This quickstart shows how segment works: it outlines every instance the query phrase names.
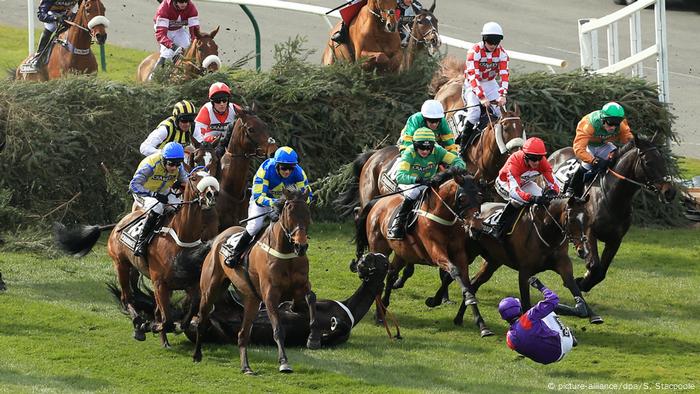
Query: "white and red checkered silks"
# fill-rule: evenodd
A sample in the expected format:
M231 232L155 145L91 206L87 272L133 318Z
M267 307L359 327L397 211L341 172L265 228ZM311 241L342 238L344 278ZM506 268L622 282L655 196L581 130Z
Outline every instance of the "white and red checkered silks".
M487 52L483 42L479 42L472 47L467 53L465 73L465 80L463 88L463 99L466 106L470 107L467 111L467 121L475 124L479 121L481 113L481 109L479 105L480 101L485 98L491 101L496 100L498 97L507 95L509 78L509 58L507 53L501 45L498 45L493 52ZM500 110L494 105L494 113L500 117Z
M160 57L170 59L174 56L174 52L171 48L173 44L177 45L184 50L189 47L193 36L199 34L200 25L199 21L198 12L192 1L188 2L186 7L182 10L177 9L174 4L174 0L163 0L156 12L154 19L155 25L155 35L157 40L160 45Z

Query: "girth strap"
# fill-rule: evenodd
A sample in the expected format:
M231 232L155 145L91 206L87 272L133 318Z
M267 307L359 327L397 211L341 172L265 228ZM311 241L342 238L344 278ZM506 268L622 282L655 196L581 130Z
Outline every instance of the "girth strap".
M448 221L435 215L423 210L417 209L418 210L414 210L414 211L417 215L426 217L428 219L443 225L447 226L451 226L455 224L459 218L455 217L452 221Z
M298 257L300 257L295 253L282 253L276 250L270 246L260 241L257 241L258 246L259 245L262 250L275 257L282 259L292 259Z
M157 233L166 234L170 235L178 246L185 248L189 248L197 246L203 243L202 242L201 239L193 242L182 242L179 238L175 230L169 227L163 227L159 230L155 232Z

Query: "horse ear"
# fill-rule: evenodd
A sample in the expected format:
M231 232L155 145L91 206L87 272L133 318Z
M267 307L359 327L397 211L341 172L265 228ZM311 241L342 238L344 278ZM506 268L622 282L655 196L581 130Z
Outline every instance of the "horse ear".
M517 103L517 102L514 101L514 108L515 116L520 116L520 109Z
M256 101L253 101L253 102L250 107L250 111L253 113L256 113L258 109L258 105Z
M221 26L217 26L217 28L212 31L209 35L211 36L209 37L213 39L219 31L220 27Z
M430 12L433 13L435 9L436 5L436 0L434 0L434 1L430 8L429 9Z

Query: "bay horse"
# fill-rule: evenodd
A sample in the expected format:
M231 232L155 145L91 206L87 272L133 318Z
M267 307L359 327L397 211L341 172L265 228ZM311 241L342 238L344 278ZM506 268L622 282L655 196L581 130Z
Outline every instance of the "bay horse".
M348 340L352 329L361 321L384 288L384 281L388 268L388 259L384 255L377 253L368 253L351 265L351 271L357 273L360 280L360 285L351 296L341 301L320 298L316 303L316 317L321 335L321 347L329 347L341 344ZM244 310L243 306L234 290L228 290L215 302L213 311L209 316L208 329L202 333L201 340L206 343L232 344L236 342L236 333L240 331ZM286 346L305 346L310 332L308 313L292 310L293 303L286 301L278 307L280 323L284 328ZM272 325L265 309L258 311L253 321L250 341L255 344L275 345ZM155 302L152 292L144 291L137 287L135 296L137 312L152 318ZM186 298L173 306L175 319L184 316L189 307L191 300ZM197 331L190 324L184 333L192 343L196 343ZM117 286L109 285L110 292L119 300L120 292Z
M250 108L244 108L234 105L237 119L227 131L230 135L225 153L221 159L220 181L221 189L216 209L219 216L219 231L223 231L232 226L238 225L240 220L246 217L250 195L249 184L251 177L251 166L254 159L265 159L273 156L278 147L268 128L267 124L256 115L257 106L254 102Z
M170 74L170 79L180 81L186 81L205 74L209 72L216 72L221 66L221 61L218 55L218 46L214 40L219 30L220 26L216 26L218 27L209 33L201 33L194 38L184 54L174 63L174 71ZM137 69L137 81L144 82L148 81L149 76L160 56L158 51L147 56L139 65Z
M675 197L676 191L672 183L667 180L668 174L664 158L654 142L654 138L650 141L636 137L620 148L617 161L603 174L598 175L592 184L588 193L591 197L586 206L590 222L587 232L587 236L591 245L591 253L586 261L587 272L582 277L576 278L581 291L589 291L603 280L632 222L632 197L641 189L656 193L661 201L668 203ZM567 147L554 152L549 158L555 171L563 163L575 156L572 147ZM597 241L602 241L605 245L602 253L599 257Z
M366 249L387 255L393 253L387 276L387 283L392 283L397 280L399 271L407 264L419 264L436 266L447 273L460 285L464 305L470 305L478 312L477 301L469 281L464 219L478 212L480 204L479 190L472 176L467 174L464 170L450 169L442 176L451 176L450 180L435 188L429 186L416 212L418 216L412 231L408 231L404 240L389 239L387 234L394 212L404 199L401 195L395 195L374 200L364 207L356 222L356 254L358 259ZM390 304L391 286L386 286L382 302L387 308ZM479 325L482 337L493 335L481 318Z
M63 21L71 26L58 37L59 42L46 50L50 51L47 65L37 65L37 72L22 72L22 66L16 69L16 79L43 81L60 78L64 75L69 73L92 74L96 73L98 69L96 59L90 48L94 39L101 45L106 42L107 35L106 30L110 22L105 16L105 7L101 0L82 0L73 21ZM33 55L29 55L21 64L25 64Z
M273 336L278 348L279 372L290 373L292 369L288 362L284 345L285 341L284 327L281 323L278 308L281 301L292 300L294 310L299 310L305 303L308 307L308 320L310 331L307 341L307 348L316 349L321 346L319 324L316 318L316 296L312 290L308 277L309 263L306 253L308 246L307 232L311 221L310 210L307 203L308 191L293 190L285 189L279 203L275 206L281 218L266 228L259 237L242 263L232 269L225 265L225 258L220 254L222 246L232 235L244 231L244 227L231 227L216 237L204 261L200 281L200 299L198 314L192 318L191 325L197 329L197 339L193 359L196 363L201 361L203 337L209 323L209 317L215 303L220 297L222 292L231 284L236 288L243 301L244 309L243 319L237 341L240 353L241 371L246 374L255 374L248 363L247 348L250 341L252 324L259 308L260 302L264 302L273 332Z
M322 57L322 64L329 65L340 61L350 62L363 61L361 67L365 70L373 70L393 72L398 71L401 65L403 55L398 28L398 16L396 10L397 6L395 0L368 0L348 26L348 44L338 44L329 39ZM342 22L338 22L330 33L337 32Z
M414 18L407 46L404 50L403 59L401 69L406 70L412 65L416 54L426 53L433 58L439 55L439 51L441 44L441 40L438 28L438 20L433 13L436 5L435 0L433 4L429 9L421 9L419 13Z
M90 251L99 238L101 230L113 229L108 239L108 253L112 259L121 290L121 300L123 308L130 313L134 327L134 338L141 341L146 340L141 318L133 305L132 289L140 274L150 279L154 287L156 303L154 330L160 332L161 345L166 348L170 347L166 332L172 329L173 323L170 314L170 298L173 290L185 290L191 299L198 299L198 281L201 268L200 264L188 265L178 263L177 258L182 252L200 245L204 234L215 234L217 223L214 208L219 188L217 180L196 168L188 178L183 195L183 201L174 215L166 220L164 227L154 236L147 250L147 255L143 258L134 256L133 251L120 240L122 231L137 218L145 213L141 211L131 212L122 218L118 223L101 226L84 226L76 231L68 231L60 225L55 228L57 242L62 249L73 254L83 255ZM189 322L189 318L184 320L185 325Z

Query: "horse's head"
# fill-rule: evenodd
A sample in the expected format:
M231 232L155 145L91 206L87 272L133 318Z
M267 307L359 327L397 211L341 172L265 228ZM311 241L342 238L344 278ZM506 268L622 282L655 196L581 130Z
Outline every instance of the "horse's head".
M421 10L414 20L413 28L411 33L416 41L416 43L427 48L428 54L432 57L439 55L439 49L441 45L441 41L438 29L438 20L433 13L432 13L435 7L435 2L430 9L425 9Z
M75 18L75 23L85 29L89 30L91 37L99 44L105 44L107 37L106 28L109 27L110 22L105 16L105 7L101 1L102 0L83 0L80 5Z
M215 148L219 143L221 139L221 134L211 138L205 138L200 147L196 149L192 155L192 166L204 166L207 171L214 176L216 176L215 172L219 163L219 159L215 151Z
M184 196L185 202L190 202L199 204L202 210L207 211L215 207L217 197L220 189L218 180L204 171L203 172L203 167L197 167L193 169L188 178L188 182L185 188Z
M583 259L588 257L590 250L590 246L586 234L586 230L589 225L589 220L586 208L586 204L591 196L587 195L583 198L572 196L566 202L566 206L563 212L564 231L568 240L573 244L578 256Z
M516 103L513 111L502 111L502 117L494 124L494 135L496 142L501 154L504 154L517 147L522 146L526 137L520 116L520 111L518 106ZM522 142L517 139L522 138Z
M279 214L279 222L287 240L293 247L294 253L300 256L304 256L308 248L308 242L307 231L311 221L310 210L307 202L309 195L308 190L302 191L295 189L284 189L282 198L280 198L279 203L275 206Z
M388 270L389 263L388 259L384 254L378 253L367 253L358 260L353 260L350 266L350 270L357 273L360 279L367 282L374 278L380 278L383 280Z
M268 158L273 156L278 147L268 128L267 124L256 115L257 106L254 102L250 108L242 108L234 105L235 112L239 119L235 122L232 136L229 143L228 152L239 152L248 157Z
M205 72L216 72L221 66L221 61L218 55L218 46L214 40L214 38L218 32L220 27L218 27L209 33L199 33L193 43L194 57L194 61L197 67L201 67L200 70L202 74Z
M624 175L632 174L631 178L644 184L647 189L658 193L660 201L668 203L674 199L676 190L672 183L667 180L668 174L666 164L662 154L653 141L649 141L636 137L631 141L620 149L620 158L615 165L614 170Z
M438 195L442 201L453 206L455 215L459 218L473 217L480 211L481 201L480 190L473 176L465 170L455 167L453 167L439 175L445 179L452 179L454 183L448 182L443 184L438 191Z
M397 5L395 0L369 0L367 6L369 10L374 16L378 18L383 27L386 32L391 33L396 32L398 25L398 15L396 9Z

